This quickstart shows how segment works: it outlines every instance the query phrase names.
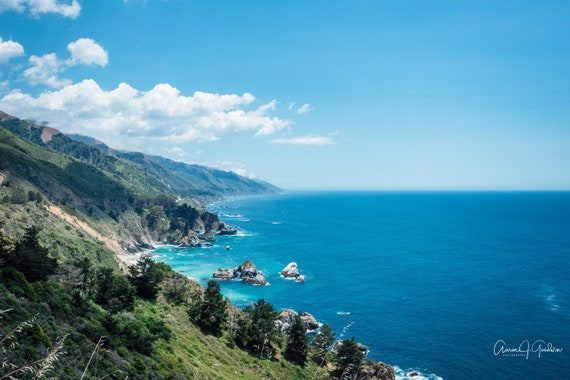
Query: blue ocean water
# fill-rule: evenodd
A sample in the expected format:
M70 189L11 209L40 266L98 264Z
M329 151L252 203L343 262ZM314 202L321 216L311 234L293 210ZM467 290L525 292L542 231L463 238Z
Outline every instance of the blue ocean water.
M353 337L370 348L369 358L396 365L400 379L414 369L429 379L570 379L570 193L477 192L292 192L278 195L239 198L211 205L210 210L240 231L237 236L219 237L214 247L187 249L160 246L156 252L176 270L204 284L218 267L234 267L249 258L265 273L270 285L263 287L246 285L238 281L221 282L222 291L235 305L244 306L262 297L279 309L291 308L311 313L321 322L330 324L340 339ZM281 278L279 273L290 261L295 261L306 278L304 285Z

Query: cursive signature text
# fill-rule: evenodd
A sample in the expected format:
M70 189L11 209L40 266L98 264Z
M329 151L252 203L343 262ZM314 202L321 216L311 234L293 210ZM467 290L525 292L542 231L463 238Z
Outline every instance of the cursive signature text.
M523 357L528 360L531 354L536 354L539 359L544 353L559 353L563 351L563 347L555 347L552 343L541 340L537 340L531 343L528 339L523 340L518 346L511 346L501 339L495 342L494 349L494 356L519 357Z

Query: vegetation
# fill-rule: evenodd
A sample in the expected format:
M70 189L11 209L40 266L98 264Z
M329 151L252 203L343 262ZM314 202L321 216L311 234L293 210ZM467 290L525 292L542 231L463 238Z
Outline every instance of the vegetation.
M284 357L291 362L303 367L305 366L308 354L308 338L305 326L301 318L300 314L296 314L287 335L287 345L284 353Z

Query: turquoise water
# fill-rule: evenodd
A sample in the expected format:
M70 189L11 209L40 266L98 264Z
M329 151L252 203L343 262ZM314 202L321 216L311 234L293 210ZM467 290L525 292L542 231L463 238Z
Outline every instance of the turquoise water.
M157 253L176 270L204 284L218 267L234 267L249 258L265 273L270 285L263 287L246 285L237 281L221 282L223 293L235 304L242 307L262 297L279 309L290 308L311 313L321 322L330 324L337 334L347 339L353 336L371 349L369 357L397 366L401 379L411 370L420 371L426 378L463 379L562 379L570 376L570 193L322 192L294 192L279 195L241 198L211 205L210 211L217 212L222 219L239 230L238 236L219 237L214 247L189 249L159 247ZM307 282L303 284L281 278L278 273L291 261L296 261ZM537 346L550 349L538 353Z

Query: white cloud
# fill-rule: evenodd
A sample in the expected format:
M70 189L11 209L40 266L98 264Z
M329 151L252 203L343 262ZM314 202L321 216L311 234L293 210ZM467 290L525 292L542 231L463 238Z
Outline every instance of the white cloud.
M32 55L29 60L31 67L23 72L23 76L32 84L40 84L55 88L63 87L72 83L69 79L60 79L57 75L65 70L65 66L63 62L58 59L55 53L51 53L41 56Z
M315 145L319 146L326 145L332 145L336 143L330 135L328 136L308 136L289 138L278 138L270 141L271 143L280 144L303 145Z
M108 64L108 53L97 43L93 39L87 38L81 38L76 41L68 44L67 48L71 54L71 59L67 61L68 66L72 66L80 64L91 65L98 65L103 67Z
M60 60L55 53L46 54L42 56L32 55L29 60L30 67L23 72L23 76L30 84L37 85L44 85L53 88L60 88L71 85L72 81L64 78L59 78L59 75L66 71L70 67L76 66L80 64L106 66L108 62L108 56L106 51L96 42L92 39L88 38L81 38L73 42L69 43L67 47L71 56L68 60Z
M38 17L40 14L53 13L74 19L80 15L81 7L77 0L72 0L71 3L67 2L61 2L57 0L0 0L0 13L4 11L11 10L19 12L24 12L27 8L31 14Z
M9 40L4 42L0 36L0 64L6 64L11 59L19 56L24 55L24 49L22 45L16 42Z
M56 91L46 92L36 97L16 89L0 99L0 109L19 117L50 121L50 125L65 132L86 134L95 137L116 148L135 150L146 149L153 144L178 144L191 141L212 141L228 134L249 131L258 136L273 133L291 124L290 120L282 119L269 115L275 108L275 101L256 107L252 106L255 99L253 95L246 93L242 95L196 92L191 96L181 95L179 90L167 84L158 84L149 91L140 91L125 83L110 91L105 91L93 80L85 80Z
M304 114L309 112L312 111L312 108L310 104L306 103L304 104L296 110L296 113L300 114Z

